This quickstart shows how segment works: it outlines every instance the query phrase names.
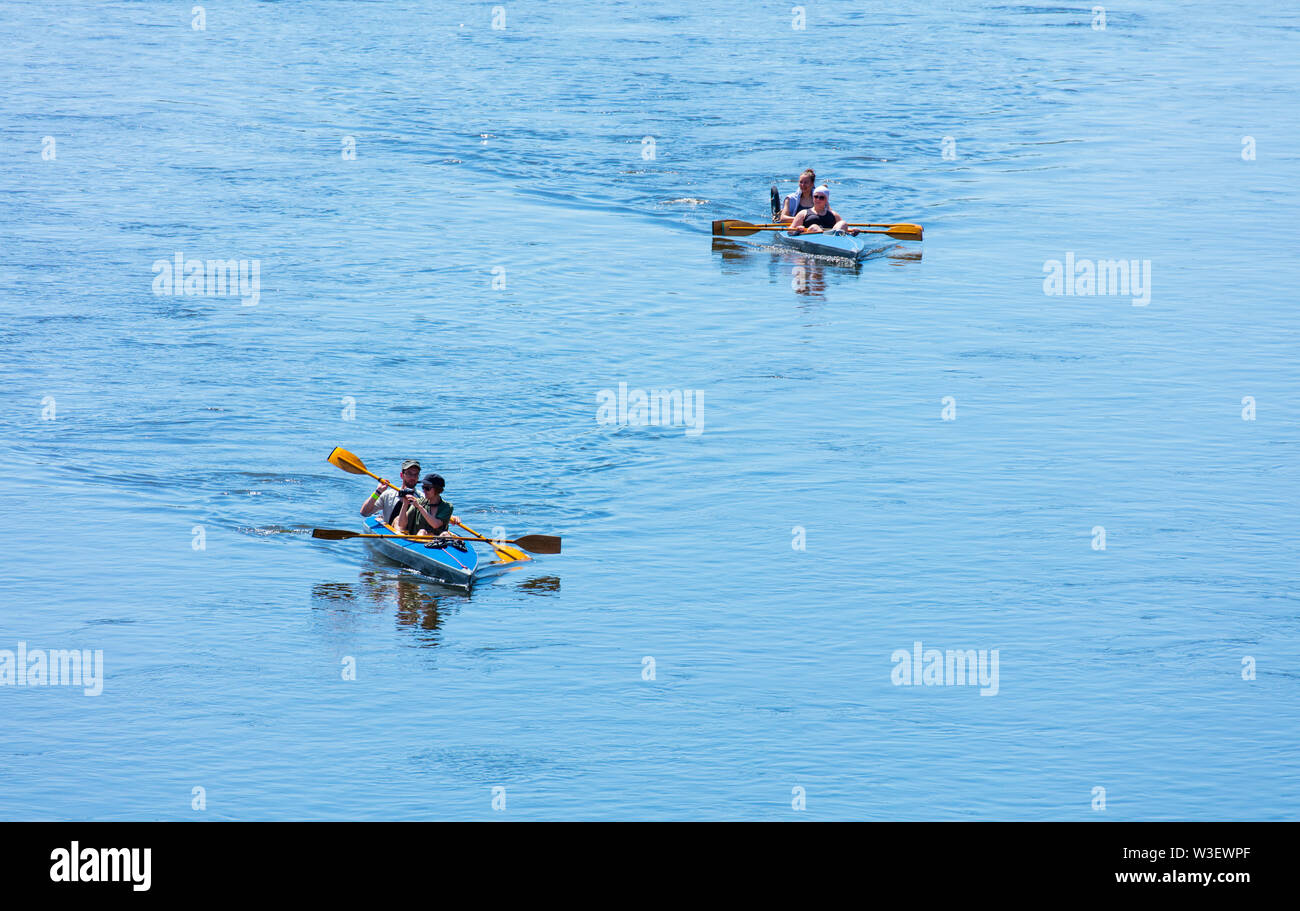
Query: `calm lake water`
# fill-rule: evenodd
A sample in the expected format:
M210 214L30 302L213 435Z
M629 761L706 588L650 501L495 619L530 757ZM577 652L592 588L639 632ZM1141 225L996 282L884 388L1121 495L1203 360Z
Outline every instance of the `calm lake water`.
M1 530L0 683L0 819L1294 819L1300 815L1300 424L1295 213L1300 202L1300 13L1159 1L1093 13L1090 6L810 4L695 2L373 3L324 2L191 4L0 2L0 254L2 502L29 520ZM357 509L375 485L326 463L341 445L390 478L409 455L445 476L458 515L479 530L563 535L564 550L462 593L427 583L357 542L313 542L311 527L358 529ZM770 185L787 193L807 165L830 185L832 206L858 221L923 223L925 241L886 244L858 267L710 237L712 219L765 220ZM102 649L102 687L17 685L25 650ZM186 259L243 261L243 294L157 293L165 264ZM670 392L693 408L650 424L598 411L621 388ZM973 681L928 649L976 658Z

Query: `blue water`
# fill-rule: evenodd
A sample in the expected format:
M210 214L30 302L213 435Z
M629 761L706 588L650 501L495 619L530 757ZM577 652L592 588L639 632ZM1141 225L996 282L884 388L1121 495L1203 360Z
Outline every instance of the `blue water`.
M0 531L0 649L102 649L104 687L0 686L0 819L1293 819L1300 815L1300 517L1295 215L1300 197L1300 14L1275 6L1158 2L1111 9L1099 30L1088 5L819 3L796 30L789 5L705 2L508 4L499 30L490 5L340 2L211 4L198 31L186 4L0 2L0 303L0 497L15 518ZM563 535L564 551L482 584L470 596L426 583L357 542L313 542L311 527L358 528L357 509L374 485L324 461L341 444L388 477L408 455L444 475L458 515L478 530ZM856 269L745 242L710 242L713 218L764 219L770 185L787 192L809 164L855 221L923 223L925 241L886 246ZM258 298L154 294L155 262L175 256L258 261ZM1150 261L1150 297L1044 294L1044 263L1067 258ZM893 654L923 648L998 651L997 685L895 685ZM620 385L698 395L697 427L598 423L598 395Z

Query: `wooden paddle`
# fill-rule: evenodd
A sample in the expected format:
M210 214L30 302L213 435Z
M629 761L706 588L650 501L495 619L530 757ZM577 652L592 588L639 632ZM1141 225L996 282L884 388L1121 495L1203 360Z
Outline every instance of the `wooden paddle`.
M789 231L789 225L763 224L753 224L738 220L721 220L712 222L712 233L716 236L746 236L762 231ZM883 234L900 239L921 240L923 236L923 229L921 225L905 223L892 224L862 223L848 223L849 227L883 228L888 230L865 230L858 233L871 234Z
M504 542L494 542L490 539L480 537L413 535L362 533L336 529L312 529L312 537L324 540L346 540L354 538L387 538L433 542L439 540L478 541L489 543L505 543L514 544L532 553L543 554L561 554L561 537L535 534Z
M399 485L395 485L369 471L358 456L340 447L336 447L327 458L330 463L349 473L366 475L399 491L403 488ZM521 552L509 547L499 547L494 544L492 549L506 562L510 562L528 558ZM491 541L482 537L475 531L463 523L458 523L477 540Z

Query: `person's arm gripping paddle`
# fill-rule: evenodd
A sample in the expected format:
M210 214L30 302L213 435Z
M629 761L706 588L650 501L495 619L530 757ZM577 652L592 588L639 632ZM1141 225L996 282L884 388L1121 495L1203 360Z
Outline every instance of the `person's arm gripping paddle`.
M360 510L361 517L367 517L374 513L381 503L381 498L385 491L392 489L387 481L382 481L376 489L372 496L365 501Z
M366 518L381 508L380 520L389 524L394 518L394 513L400 508L402 491L385 479L372 475L380 483L375 492L362 506L361 515ZM330 462L352 473L369 473L352 454L336 448L331 454ZM400 471L402 482L402 489L412 487L419 478L420 466L417 460L408 459L402 463Z

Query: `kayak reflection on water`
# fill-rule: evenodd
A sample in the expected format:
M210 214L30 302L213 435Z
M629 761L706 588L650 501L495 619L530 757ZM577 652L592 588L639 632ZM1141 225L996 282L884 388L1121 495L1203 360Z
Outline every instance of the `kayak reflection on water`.
M372 614L393 609L397 626L428 634L439 634L447 617L454 615L472 597L467 593L448 589L431 583L417 574L401 571L394 573L382 570L367 569L360 572L358 582L328 582L313 584L311 592L313 605L328 627L352 631L356 622L348 617L357 613ZM561 580L555 576L534 576L519 581L516 587L521 594L548 597L561 592ZM440 637L424 635L425 644L438 645Z
M351 630L356 624L349 616L358 613L381 613L393 609L397 626L427 633L440 633L445 617L469 596L430 585L417 577L409 575L391 575L383 571L367 570L362 572L357 583L322 583L312 586L312 599L315 606L330 627ZM427 644L438 645L438 636L424 636Z

